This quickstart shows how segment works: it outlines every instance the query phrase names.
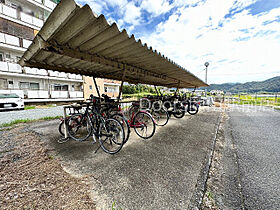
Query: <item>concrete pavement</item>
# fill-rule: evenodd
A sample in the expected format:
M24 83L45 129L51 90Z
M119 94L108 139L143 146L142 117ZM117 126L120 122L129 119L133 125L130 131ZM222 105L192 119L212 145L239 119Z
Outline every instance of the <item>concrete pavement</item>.
M187 115L182 119L171 119L167 126L157 129L155 136L149 140L143 140L139 138L132 132L132 136L122 150L117 155L108 155L101 150L96 154L93 152L98 145L92 145L89 141L83 142L76 142L72 141L62 144L56 143L60 137L57 131L58 121L45 122L33 124L29 129L40 134L42 139L52 151L55 157L60 160L65 170L73 175L81 177L85 176L89 177L92 189L91 194L96 203L98 209L110 209L114 201L117 207L124 209L187 209L196 187L201 171L204 166L207 155L211 147L216 124L220 113L221 112L206 108L194 116Z
M225 142L223 156L221 165L223 177L220 181L222 186L221 190L217 190L216 201L219 207L223 209L280 209L280 148L280 112L264 107L246 107L246 109L231 109L228 113L228 120L225 126Z

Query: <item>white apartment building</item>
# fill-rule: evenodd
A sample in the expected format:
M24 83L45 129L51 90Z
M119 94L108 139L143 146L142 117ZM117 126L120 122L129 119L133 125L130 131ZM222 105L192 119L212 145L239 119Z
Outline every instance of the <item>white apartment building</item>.
M83 100L83 79L81 75L71 74L43 69L31 68L26 67L22 68L17 62L31 43L33 39L42 26L56 5L55 1L47 0L0 0L0 93L16 93L20 96L25 99L25 103L40 102L72 101Z

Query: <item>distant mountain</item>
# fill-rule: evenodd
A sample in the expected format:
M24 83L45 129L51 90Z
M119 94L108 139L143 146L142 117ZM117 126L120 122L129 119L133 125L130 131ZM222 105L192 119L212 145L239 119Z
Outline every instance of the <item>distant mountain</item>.
M279 76L263 81L257 82L237 83L232 83L216 84L212 84L206 89L210 91L213 90L222 90L225 92L233 92L231 93L244 92L250 93L259 92L280 92L280 76Z

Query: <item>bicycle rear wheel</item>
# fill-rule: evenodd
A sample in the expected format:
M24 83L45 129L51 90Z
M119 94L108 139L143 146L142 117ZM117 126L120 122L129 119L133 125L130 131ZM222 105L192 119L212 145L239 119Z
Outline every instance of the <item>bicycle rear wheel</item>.
M161 110L153 110L152 109L151 114L155 121L156 125L160 126L164 126L168 123L169 119L169 115L167 111L163 109L159 109Z
M112 118L108 118L103 124L102 121L100 126L99 142L101 147L105 152L110 154L114 154L120 151L124 145L125 137L123 126L121 124L118 120Z
M92 124L90 118L89 120L89 116L83 116L83 114L75 114L71 116L70 116L68 120L67 121L67 129L69 137L77 141L83 141L85 140L91 135L92 131Z
M132 127L134 127L134 129L137 135L140 137L144 139L148 139L152 137L154 135L155 131L156 125L152 116L148 113L143 111L144 112L140 111L134 116Z

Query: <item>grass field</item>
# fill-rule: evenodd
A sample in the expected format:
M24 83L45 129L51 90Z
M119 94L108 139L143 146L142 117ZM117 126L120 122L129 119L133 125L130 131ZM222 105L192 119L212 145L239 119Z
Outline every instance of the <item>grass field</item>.
M225 100L226 99L228 103L235 104L243 105L244 104L248 105L273 106L280 106L280 96L276 97L259 97L251 95L235 95L233 96L225 96Z
M9 123L5 123L0 125L0 128L7 127L9 127L17 124L24 123L34 122L42 120L49 120L58 119L62 117L63 116L56 116L54 117L45 117L38 119L21 119L15 120Z

